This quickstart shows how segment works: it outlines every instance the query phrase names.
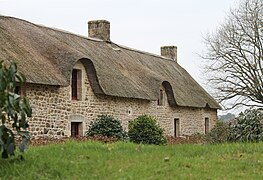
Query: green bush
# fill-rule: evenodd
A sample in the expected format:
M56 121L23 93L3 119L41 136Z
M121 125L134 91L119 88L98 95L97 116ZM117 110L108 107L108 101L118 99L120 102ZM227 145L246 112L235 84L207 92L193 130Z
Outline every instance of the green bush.
M118 139L125 139L127 136L127 134L123 129L119 120L112 117L113 116L105 115L100 115L94 120L96 121L91 122L91 126L90 124L89 129L86 133L87 136L103 136L110 137Z
M245 113L241 112L239 115L236 122L230 124L230 130L229 141L236 142L257 142L261 140L263 140L263 126L262 122L263 118L262 111L258 109L248 109L243 112Z
M210 132L205 135L205 141L208 143L213 143L211 144L218 143L222 143L227 142L229 135L230 131L229 126L228 124L222 121L218 121L214 127L212 128Z
M147 115L141 115L129 123L129 129L128 133L130 140L131 141L135 143L152 144L158 144L156 145L162 144L166 144L167 142L166 138L165 138L163 130L157 123L155 119L155 118L152 117Z
M19 151L24 152L27 146L27 143L29 139L29 132L25 130L28 128L28 124L26 120L27 117L31 117L32 113L32 110L28 100L26 97L22 97L18 94L15 93L16 84L22 86L25 81L25 77L21 74L17 72L17 67L15 62L12 62L9 67L6 67L2 60L0 63L0 117L1 121L0 130L0 152L2 152L2 158L8 158L15 153L15 133L21 137L21 142L19 146ZM11 130L6 124L7 124L13 125Z

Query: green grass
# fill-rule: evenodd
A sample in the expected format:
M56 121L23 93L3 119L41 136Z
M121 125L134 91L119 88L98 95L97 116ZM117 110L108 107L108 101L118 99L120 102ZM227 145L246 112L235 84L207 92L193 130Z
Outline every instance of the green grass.
M92 142L88 141L79 143L74 141L71 141L64 144L54 144L45 146L33 147L29 147L29 150L24 154L25 160L21 161L16 158L5 160L0 159L0 179L263 179L263 143L247 144L231 144L209 145L170 145L166 146L138 145L130 143L120 142L112 144L105 144L98 142Z

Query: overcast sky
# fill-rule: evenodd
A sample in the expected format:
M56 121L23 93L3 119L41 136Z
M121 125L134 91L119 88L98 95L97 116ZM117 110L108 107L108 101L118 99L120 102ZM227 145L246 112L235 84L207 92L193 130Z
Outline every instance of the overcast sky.
M34 23L41 24L50 27L54 27L75 33L87 36L87 21L91 20L104 19L110 21L111 25L111 40L116 43L137 49L157 54L160 54L160 46L169 45L176 45L178 48L178 63L182 66L200 83L204 85L202 70L202 60L198 55L205 51L205 47L203 43L203 37L209 32L214 32L221 22L223 22L230 8L239 2L238 0L0 0L0 14L24 19Z

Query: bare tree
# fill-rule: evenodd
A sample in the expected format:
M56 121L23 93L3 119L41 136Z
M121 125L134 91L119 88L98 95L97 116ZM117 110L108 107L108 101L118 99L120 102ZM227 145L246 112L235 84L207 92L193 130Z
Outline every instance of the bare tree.
M215 33L208 34L205 40L207 48L207 52L203 57L206 63L206 69L209 75L208 78L211 85L215 88L217 97L220 102L226 109L230 109L240 105L251 106L252 104L263 108L263 0L242 0L237 8L231 10L226 20Z

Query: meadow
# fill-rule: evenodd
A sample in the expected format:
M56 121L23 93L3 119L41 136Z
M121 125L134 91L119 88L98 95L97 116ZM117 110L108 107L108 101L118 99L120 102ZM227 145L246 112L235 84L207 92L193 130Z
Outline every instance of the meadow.
M209 145L193 144L182 144L161 146L151 145L140 145L127 142L103 143L102 142L90 141L79 142L71 140L64 143L44 145L45 146L29 146L29 148L23 155L25 160L20 160L19 156L14 157L6 160L0 159L0 179L95 179L263 179L263 143L244 143Z

